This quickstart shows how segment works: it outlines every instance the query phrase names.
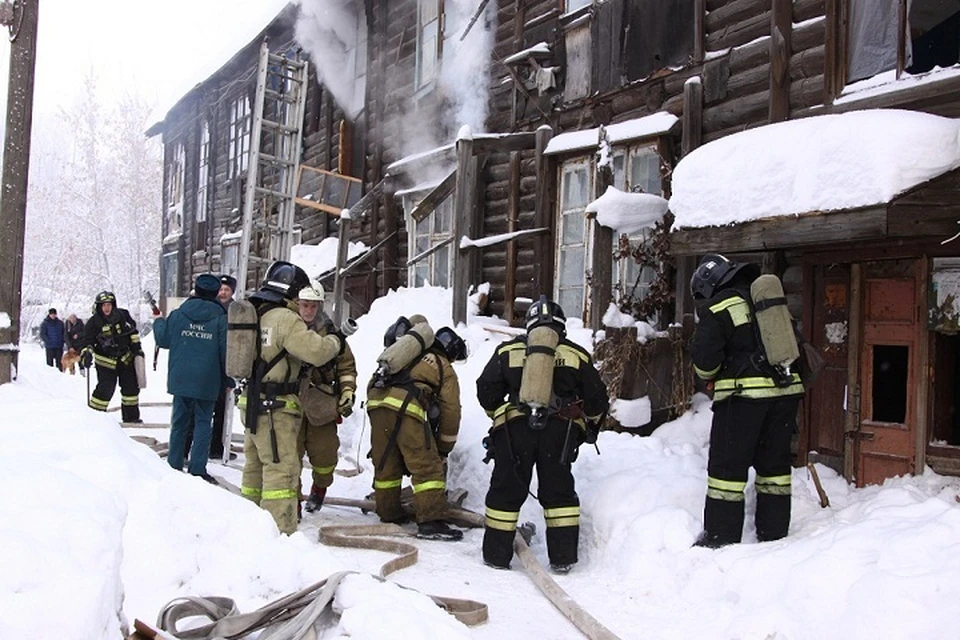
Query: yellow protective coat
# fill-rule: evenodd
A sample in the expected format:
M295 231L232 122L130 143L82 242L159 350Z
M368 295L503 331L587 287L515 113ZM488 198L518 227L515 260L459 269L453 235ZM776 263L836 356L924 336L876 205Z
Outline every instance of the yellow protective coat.
M301 459L299 452L299 436L302 414L296 393L277 396L283 404L282 408L268 412L262 412L258 419L256 435L246 428L244 449L246 458L242 479L241 492L271 514L281 532L290 534L296 531ZM309 329L294 309L293 302L288 305L267 310L261 317L261 357L268 362L285 349L287 355L264 375L263 381L278 383L297 380L303 361L319 367L337 356L340 350L340 339L335 336L322 336ZM271 432L275 433L278 454L275 462ZM240 400L241 406L246 406L247 399L245 390Z

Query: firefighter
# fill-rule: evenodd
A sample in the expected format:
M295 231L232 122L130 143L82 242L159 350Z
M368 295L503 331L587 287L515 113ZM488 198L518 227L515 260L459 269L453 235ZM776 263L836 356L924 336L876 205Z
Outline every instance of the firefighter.
M109 291L102 291L95 298L94 313L86 325L83 338L80 364L82 368L89 369L91 364L95 365L97 373L97 384L87 404L95 410L106 411L119 380L121 395L121 420L126 423L141 423L138 400L139 387L133 358L143 355L136 323L126 309L117 308L115 294Z
M354 356L348 344L339 356L319 367L306 365L301 373L300 400L304 413L300 439L300 455L306 452L312 471L312 486L304 507L307 512L315 512L321 508L327 489L331 485L338 458L339 440L336 428L342 419L352 414L355 396L357 372ZM322 336L337 333L332 321L323 311L324 289L319 282L311 280L309 285L300 290L297 301L300 316L309 328Z
M282 533L290 534L296 531L301 463L298 446L302 412L297 396L299 389L298 376L303 362L316 366L326 365L344 351L346 343L341 334L321 335L309 329L298 314L295 300L301 288L309 284L309 279L302 269L288 262L277 261L270 266L260 287L250 298L259 320L260 338L259 356L239 401L245 428L244 454L246 459L242 476L241 493L270 513Z
M508 569L513 555L513 541L521 507L527 496L535 465L539 481L538 499L544 511L549 562L555 573L567 573L578 560L579 501L571 468L581 442L594 442L608 407L607 391L587 351L565 337L565 315L559 305L543 296L525 315L527 333L500 345L477 380L478 400L494 422L486 442L495 464L486 498L486 518L482 552L484 563L496 568Z
M692 344L692 357L695 373L713 391L713 417L710 438L706 502L704 510L704 528L695 545L712 548L740 542L744 518L744 494L750 465L756 469L755 487L757 494L755 521L758 541L781 539L788 534L791 504L791 462L790 445L803 388L799 375L793 372L778 386L758 356L760 344L750 301L750 285L760 274L759 268L753 264L732 262L720 254L708 254L702 259L691 280L690 286L699 319Z
M409 320L403 316L386 331L384 354L400 353L399 359L390 359L391 367L381 355L380 366L367 391L367 409L371 425L372 458L374 465L374 489L377 514L382 521L400 523L408 519L401 505L401 487L403 475L410 474L419 537L425 539L456 541L462 538L463 532L450 526L445 519L447 507L445 492L446 459L456 444L461 416L459 382L451 362L466 359L466 348L462 339L451 329L445 327L434 333L423 316L412 316Z

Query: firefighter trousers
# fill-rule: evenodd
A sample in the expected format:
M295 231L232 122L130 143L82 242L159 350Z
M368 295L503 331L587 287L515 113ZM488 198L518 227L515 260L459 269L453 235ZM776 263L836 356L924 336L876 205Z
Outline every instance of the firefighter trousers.
M508 567L513 555L513 541L520 510L527 497L534 467L536 467L538 480L538 499L543 509L546 523L546 538L549 560L552 565L570 565L578 561L579 513L579 501L571 468L579 438L580 430L578 426L554 417L550 418L542 430L531 429L526 417L512 419L504 425L493 430L491 437L494 454L494 468L486 498L486 520L483 543L483 558L487 563L500 567Z
M301 461L305 452L312 471L312 483L315 488L329 488L333 481L333 476L338 460L339 439L337 431L337 422L332 422L322 425L314 425L304 418L300 434L299 452Z
M744 495L750 466L756 469L755 485L757 496L755 522L758 541L775 540L786 536L789 528L791 503L791 440L795 427L800 398L792 397L764 400L747 400L735 396L715 404L710 438L707 495L704 511L704 529L708 540L720 544L740 543L744 519Z
M252 433L248 427L245 431L244 452L246 458L242 476L241 493L270 513L282 533L291 534L298 528L297 509L299 501L299 478L301 466L298 443L302 414L291 409L281 409L262 413L258 418L256 434Z
M405 414L397 425L397 412L384 408L377 408L370 410L372 457L374 465L374 489L377 513L382 521L391 522L404 519L405 514L401 506L401 487L403 475L408 472L411 476L417 523L442 520L446 514L445 476L444 461L438 452L430 427L421 420ZM396 436L391 435L398 429Z
M132 422L140 420L139 403L138 405L139 388L135 370L132 362L126 365L118 361L116 369L96 365L97 379L97 384L89 399L89 407L101 411L106 411L119 381L121 396L121 414L123 422Z

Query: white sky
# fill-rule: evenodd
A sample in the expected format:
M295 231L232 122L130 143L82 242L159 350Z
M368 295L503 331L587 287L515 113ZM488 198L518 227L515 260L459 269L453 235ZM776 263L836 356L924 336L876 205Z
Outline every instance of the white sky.
M692 411L645 438L605 432L597 442L602 455L584 446L574 468L582 503L581 562L569 575L558 577L558 584L620 638L781 640L949 637L960 618L960 480L928 472L916 478L890 480L880 487L855 489L824 466L817 467L833 506L822 510L806 469L795 469L791 535L780 542L757 544L753 528L754 492L748 488L744 543L717 551L690 547L701 527L711 409L705 397L696 395ZM227 595L245 612L342 570L376 573L389 554L325 547L316 541L320 525L376 522L375 516L329 505L305 518L295 536L280 536L267 514L226 491L177 472L118 427L118 413L98 413L85 408L86 382L44 366L40 347L24 345L20 380L0 387L0 466L4 471L0 515L0 638L118 638L117 610L152 623L163 604L182 595ZM320 637L380 640L422 638L576 638L581 636L537 591L516 560L513 572L489 570L480 560L481 530L470 530L460 543L421 542L418 564L393 575L392 580L422 592L485 601L490 607L490 622L468 630L431 606L427 598L398 592L362 576L349 578L336 597L342 616ZM449 487L467 489L466 507L481 513L491 468L481 462L488 420L476 401L474 381L503 335L472 325L459 328L471 351L468 362L456 365L464 408L460 439L450 459ZM402 314L424 313L436 328L450 322L451 290L429 288L402 289L376 301L351 338L362 384L371 375L386 326ZM372 465L366 458L370 427L360 410L341 424L340 471L362 470L356 477L337 476L329 495L359 498L371 491ZM542 510L528 498L520 518L538 525L532 551L545 564ZM151 371L142 401L165 400L166 351L157 372ZM239 484L239 469L210 462L207 470ZM567 327L572 340L589 346L590 334L572 320ZM167 421L169 407L143 409L147 421ZM144 429L139 432L166 441L166 430Z
M118 96L130 86L136 86L145 97L168 107L181 95L218 68L242 46L248 42L287 4L287 0L100 0L91 3L74 0L40 0L35 109L38 114L55 113L59 107L67 106L80 89L84 74L93 69L106 96ZM5 43L0 49L0 84L5 98L10 46Z

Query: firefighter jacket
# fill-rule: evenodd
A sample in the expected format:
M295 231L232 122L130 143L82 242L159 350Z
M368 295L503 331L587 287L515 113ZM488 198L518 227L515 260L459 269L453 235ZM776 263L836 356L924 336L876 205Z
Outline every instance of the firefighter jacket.
M142 355L142 349L136 324L126 309L114 308L109 316L104 316L99 307L86 324L82 346L93 350L94 364L109 369L117 369L119 363L125 366L131 364L135 355Z
M791 382L785 387L778 387L771 376L758 366L759 345L750 304L748 300L749 293L736 289L722 289L698 310L699 319L693 340L692 355L694 370L698 377L714 383L714 401L718 402L733 396L758 400L802 396L804 390L798 373L793 373Z
M556 348L552 390L553 399L547 415L559 415L565 419L569 419L586 431L588 421L597 428L608 408L609 402L606 387L592 361L590 354L577 344L565 338L561 338ZM493 421L494 429L513 419L527 416L528 410L519 403L519 393L524 363L526 359L527 338L524 334L499 346L477 380L477 393L479 402Z
M304 373L308 377L310 384L331 395L337 395L345 390L356 391L357 368L355 358L348 343L340 355L320 366L312 366L306 363ZM309 325L310 329L322 336L337 334L333 321L324 312L319 312L313 323Z
M458 436L461 418L460 392L458 378L449 360L436 349L429 349L409 367L380 382L374 377L367 391L367 409L387 408L395 412L401 412L424 423L430 423L435 435L438 451L444 456L454 449Z
M260 317L261 359L268 363L278 357L282 351L285 355L263 375L261 382L261 393L265 396L273 396L283 401L287 409L299 412L299 404L297 397L299 376L303 363L318 366L326 365L341 353L341 339L334 335L321 335L309 328L300 317L292 301L284 304L264 303L257 306ZM238 404L241 408L246 406L246 389ZM262 311L266 304L267 311Z

